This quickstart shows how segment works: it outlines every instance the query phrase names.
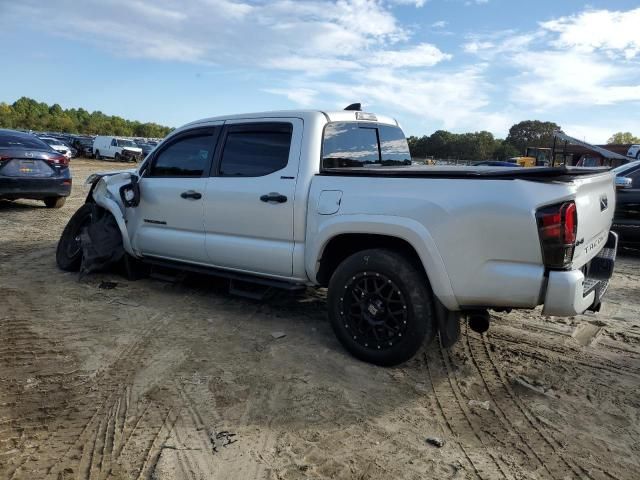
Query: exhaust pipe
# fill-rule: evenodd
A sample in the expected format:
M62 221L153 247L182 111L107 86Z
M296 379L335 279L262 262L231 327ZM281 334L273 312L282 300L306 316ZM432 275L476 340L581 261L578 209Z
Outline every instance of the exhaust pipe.
M486 332L489 328L490 324L490 317L488 311L485 310L481 311L474 311L467 314L467 319L469 328L478 333L482 334Z

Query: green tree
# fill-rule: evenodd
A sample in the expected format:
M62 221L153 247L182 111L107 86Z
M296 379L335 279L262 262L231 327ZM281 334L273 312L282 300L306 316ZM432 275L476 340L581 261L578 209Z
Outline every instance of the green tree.
M506 161L510 158L518 156L520 154L519 150L505 140L496 140L494 144L493 157L494 159L502 161Z
M519 153L524 154L525 150L527 146L536 147L550 147L553 141L553 132L560 129L560 126L553 122L544 122L536 120L528 120L517 123L510 128L506 141L508 143L517 149Z
M607 142L609 144L636 144L640 143L640 138L635 136L630 132L617 132L610 137Z
M63 109L58 103L50 106L45 103L36 101L27 97L22 97L12 104L0 103L0 127L27 129L38 131L52 131L74 133L96 134L150 137L164 137L172 130L168 127L153 123L142 124L136 121L130 121L117 116L109 116L99 111L89 112L81 108Z

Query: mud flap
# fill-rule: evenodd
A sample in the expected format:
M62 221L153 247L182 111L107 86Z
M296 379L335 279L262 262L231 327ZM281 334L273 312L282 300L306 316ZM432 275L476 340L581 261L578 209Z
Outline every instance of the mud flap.
M83 230L80 236L83 254L80 272L81 277L92 272L102 270L112 265L121 260L125 252L122 243L122 234L115 219L111 214L96 206L96 211L91 224Z
M449 310L435 297L435 313L440 340L442 347L447 348L451 347L458 341L461 332L460 325L460 312L452 311Z

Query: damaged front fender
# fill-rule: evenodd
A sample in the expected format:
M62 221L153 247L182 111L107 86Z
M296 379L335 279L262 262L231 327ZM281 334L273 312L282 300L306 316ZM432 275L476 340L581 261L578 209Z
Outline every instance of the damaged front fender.
M126 209L119 194L120 188L131 183L131 179L134 173L127 171L108 176L103 176L93 185L91 193L94 202L98 205L111 213L115 220L122 235L122 242L125 252L137 258L138 256L132 248L125 215Z

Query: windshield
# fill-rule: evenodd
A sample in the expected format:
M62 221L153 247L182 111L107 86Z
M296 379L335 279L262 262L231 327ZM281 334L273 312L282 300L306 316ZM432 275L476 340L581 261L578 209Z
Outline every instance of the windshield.
M626 172L635 168L640 165L640 161L635 161L617 167L611 170L617 176L623 175Z
M137 146L133 141L124 139L118 139L117 142L118 146L121 147L137 147Z
M64 146L59 140L47 138L43 138L42 140L48 144L52 146Z

